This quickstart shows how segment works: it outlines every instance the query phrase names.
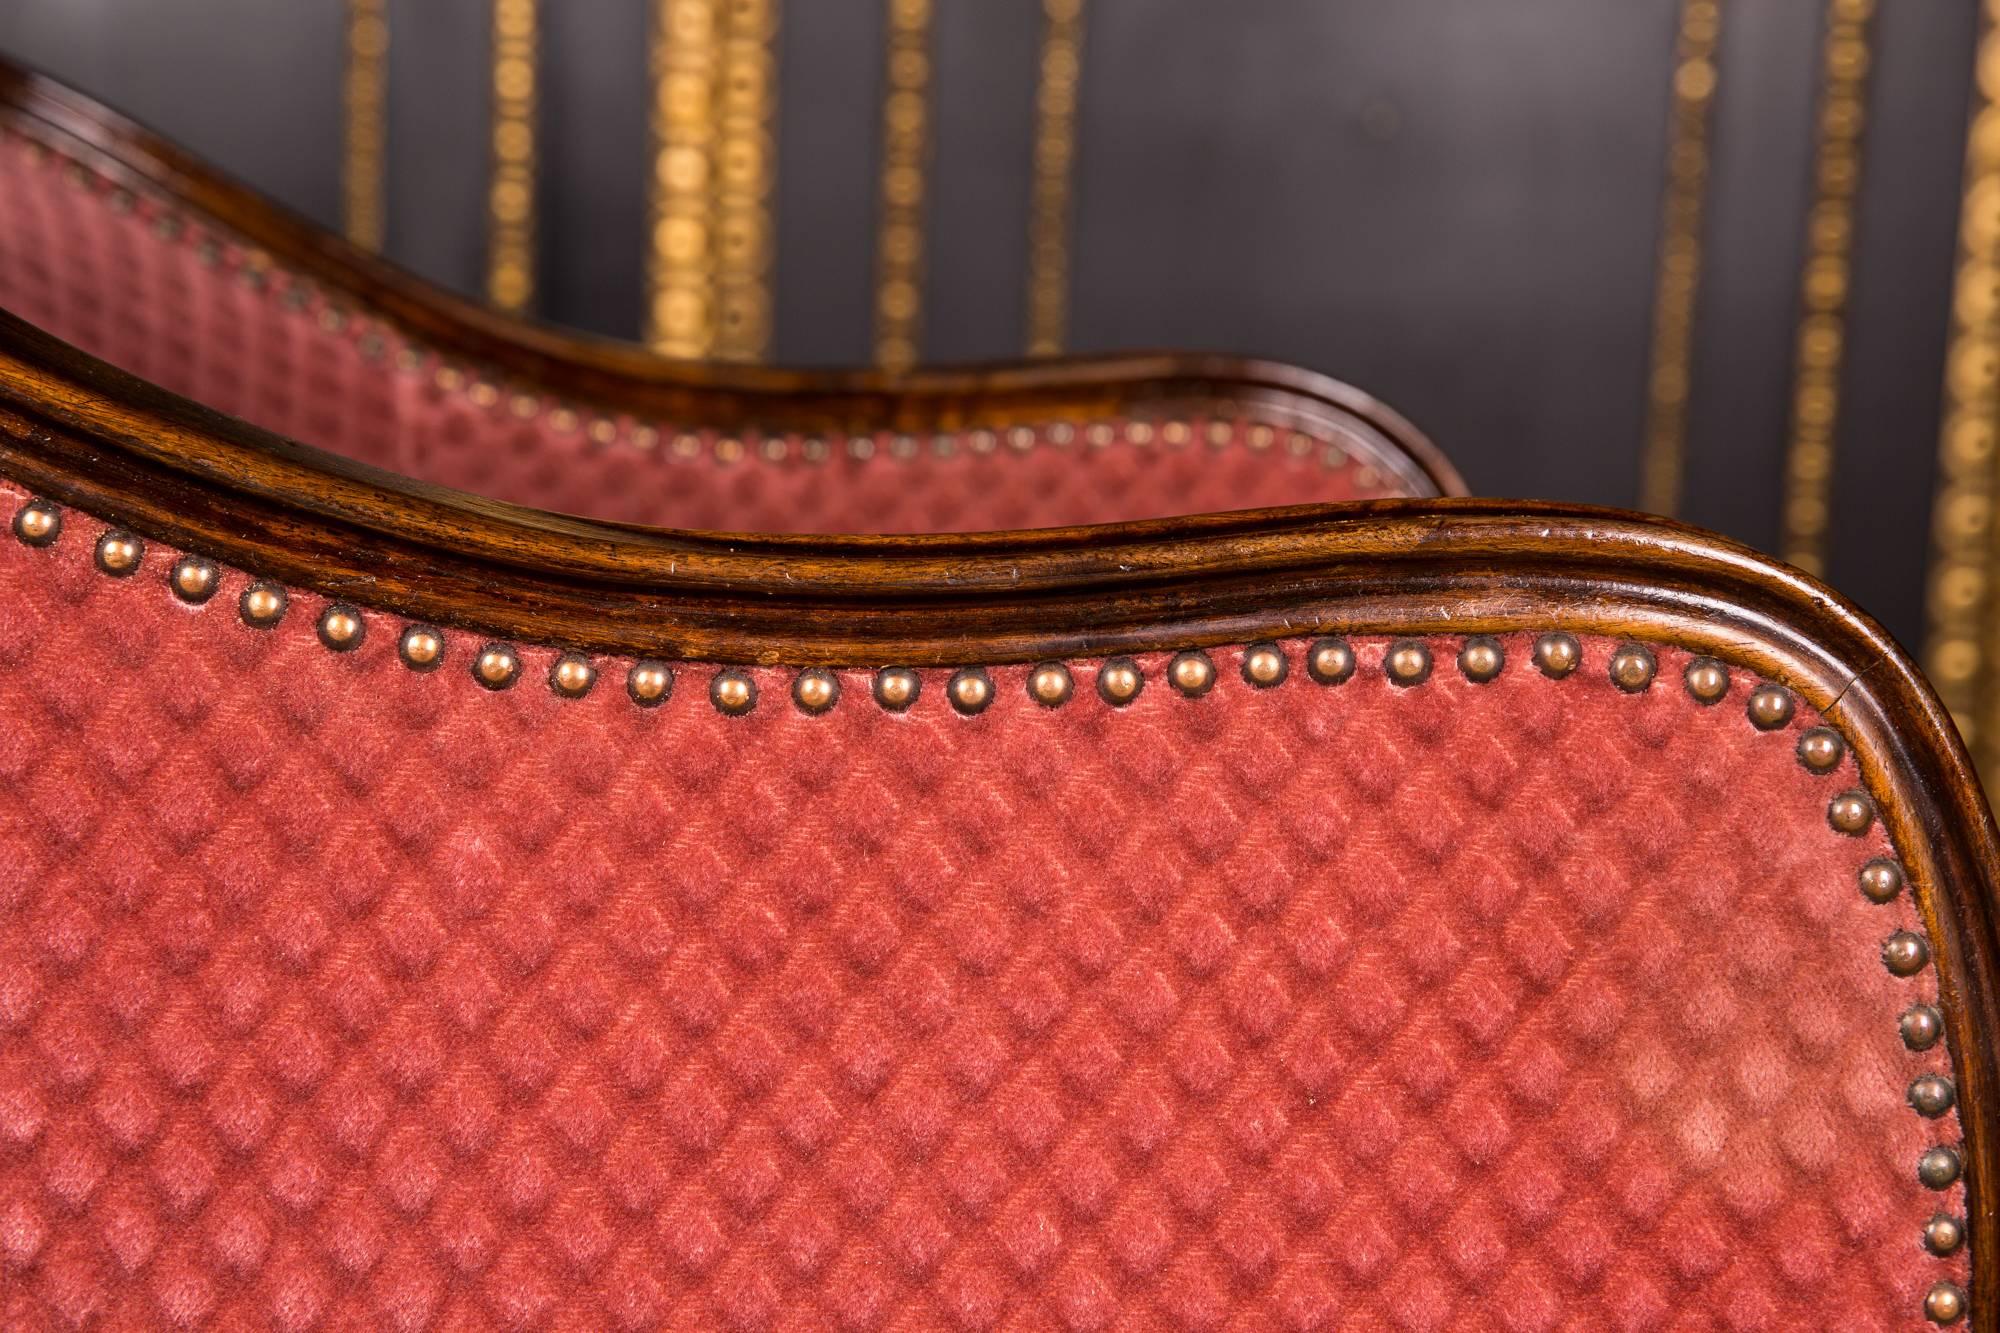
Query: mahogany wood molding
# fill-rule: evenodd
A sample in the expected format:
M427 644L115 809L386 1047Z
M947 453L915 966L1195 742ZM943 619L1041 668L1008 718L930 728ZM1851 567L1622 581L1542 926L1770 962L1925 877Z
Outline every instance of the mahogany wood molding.
M1277 363L1211 355L1151 353L916 371L800 371L664 359L636 345L537 327L456 298L284 209L102 104L42 74L0 59L0 124L39 140L126 188L160 197L212 221L334 295L451 361L583 406L723 430L830 432L867 429L915 433L1163 413L1193 401L1229 403L1272 423L1309 429L1335 423L1373 453L1364 460L1401 479L1412 493L1464 494L1465 484L1440 451L1406 419L1366 394L1323 375Z

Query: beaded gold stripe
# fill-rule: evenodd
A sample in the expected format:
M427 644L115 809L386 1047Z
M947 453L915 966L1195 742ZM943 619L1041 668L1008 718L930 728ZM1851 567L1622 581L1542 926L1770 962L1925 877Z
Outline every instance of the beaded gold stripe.
M1084 0L1044 0L1044 30L1039 58L1030 225L1027 351L1032 357L1061 354L1066 338L1070 268L1070 240L1078 94L1081 70Z
M656 0L649 52L652 93L653 169L649 183L650 233L647 258L648 342L665 355L690 358L707 356L713 344L714 326L709 198L716 133L715 104L718 0Z
M1968 141L1959 232L1959 253L1947 356L1938 481L1932 515L1934 550L1927 601L1929 623L1925 649L1926 672L1974 753L1990 792L2000 776L2000 691L1995 690L1991 666L1996 648L1991 581L1995 565L1996 413L1996 378L2000 376L2000 0L1983 0L1981 37L1976 49L1976 100Z
M1861 176L1861 140L1865 121L1875 0L1828 0L1823 48L1823 80L1814 171L1815 195L1808 221L1805 261L1801 281L1801 315L1796 337L1791 427L1785 465L1780 552L1783 559L1816 575L1824 575L1854 229L1855 201Z
M492 170L488 194L489 238L487 272L487 298L497 308L515 314L532 308L535 292L537 142L538 0L493 0L492 141Z
M891 371L908 369L917 361L921 322L924 237L922 220L929 146L930 0L886 0L887 44L878 221L874 351L877 364Z
M1709 132L1718 74L1716 59L1721 19L1721 0L1682 0L1675 60L1671 125L1653 320L1652 345L1642 457L1640 505L1649 511L1671 515L1679 508L1683 481L1694 311L1701 261L1701 231L1709 172Z
M343 85L344 124L343 167L343 211L345 235L355 244L369 250L380 250L384 233L387 50L389 37L385 0L348 0Z
M723 0L714 203L715 289L717 324L711 353L719 359L758 362L766 355L770 334L771 200L775 154L773 123L777 82L773 50L780 0Z

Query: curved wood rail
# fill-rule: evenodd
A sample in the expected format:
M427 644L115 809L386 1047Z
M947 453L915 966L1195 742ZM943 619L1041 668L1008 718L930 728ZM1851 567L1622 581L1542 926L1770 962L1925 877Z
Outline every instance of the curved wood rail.
M1264 420L1305 429L1337 422L1374 450L1368 462L1401 479L1411 494L1464 494L1465 484L1440 451L1406 419L1368 395L1323 375L1275 363L1219 356L1154 353L930 370L894 375L876 371L802 371L666 360L638 346L543 328L492 312L421 281L223 176L163 138L49 77L0 59L0 124L30 136L125 187L160 196L209 219L316 283L343 303L365 309L404 336L488 375L601 410L728 431L829 432L867 429L915 433L1145 415L1191 402L1221 400L1255 410Z

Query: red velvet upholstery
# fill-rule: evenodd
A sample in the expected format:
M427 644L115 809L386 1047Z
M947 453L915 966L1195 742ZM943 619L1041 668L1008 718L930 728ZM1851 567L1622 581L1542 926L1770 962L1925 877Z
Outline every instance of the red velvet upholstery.
M284 435L416 477L514 502L618 521L735 531L894 532L1042 527L1404 494L1403 482L1349 456L1350 437L1319 438L1246 420L1127 423L1092 431L968 432L937 438L728 439L667 423L585 423L567 408L464 383L419 350L406 348L378 327L331 311L311 288L249 256L234 240L111 187L14 135L0 135L0 306L143 378Z
M1544 679L1518 639L1497 682L1469 684L1442 639L1427 684L1392 688L1371 638L1353 680L1324 688L1302 671L1260 693L1223 651L1213 692L1183 699L1148 657L1146 690L1123 711L1097 700L1084 662L1070 704L1042 709L1007 668L985 714L955 715L934 672L906 716L877 708L858 673L826 717L802 715L773 671L748 718L720 716L691 664L662 708L634 707L615 662L581 702L552 695L541 649L505 694L475 685L463 636L434 675L397 664L394 620L372 614L358 652L322 649L309 594L268 632L238 622L239 573L201 609L172 599L161 548L124 581L92 570L93 522L76 513L53 548L0 545L0 1325L10 1328L1607 1330L1916 1330L1925 1289L1967 1268L1919 1249L1924 1220L1964 1199L1918 1185L1918 1154L1960 1132L1904 1105L1910 1078L1949 1062L1902 1048L1896 1015L1937 992L1932 972L1899 981L1878 960L1891 930L1921 928L1906 898L1877 907L1856 892L1856 869L1888 842L1833 832L1824 811L1855 770L1814 777L1792 754L1809 714L1768 735L1745 721L1746 674L1714 708L1690 699L1673 649L1645 694L1614 689L1599 640L1571 679Z

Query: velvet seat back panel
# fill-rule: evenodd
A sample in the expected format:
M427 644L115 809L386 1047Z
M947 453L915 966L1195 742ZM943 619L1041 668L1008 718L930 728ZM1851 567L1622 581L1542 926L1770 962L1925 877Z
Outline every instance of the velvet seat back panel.
M1407 494L1404 482L1367 461L1370 449L1334 427L1313 435L1237 418L1106 422L1095 431L1056 424L1000 433L968 431L904 441L894 437L717 436L696 424L584 418L574 409L480 383L327 302L323 295L221 232L112 187L17 135L0 133L0 306L141 378L291 438L431 482L529 506L617 521L727 531L892 533L1046 527Z
M1177 693L1156 656L1128 707L1106 705L1079 660L1076 697L1052 709L1027 697L1024 668L994 668L991 706L960 716L936 671L904 714L878 707L861 672L821 717L793 706L786 672L755 669L756 708L726 717L707 698L714 667L685 663L665 704L636 707L613 660L584 699L564 700L543 684L553 654L524 646L520 682L493 693L467 670L478 642L453 635L435 673L401 666L394 618L365 611L361 646L335 654L314 636L321 600L299 591L273 629L241 623L236 572L204 606L175 601L159 546L125 579L92 567L97 525L76 512L47 549L0 540L0 1315L5 1327L784 1329L1918 1330L1930 1285L1967 1272L1918 1244L1934 1212L1964 1213L1963 1189L1920 1185L1919 1156L1960 1136L1954 1112L1924 1120L1904 1092L1949 1058L1904 1048L1897 1016L1938 996L1935 974L1885 971L1884 939L1923 928L1906 894L1879 906L1856 890L1863 863L1896 854L1876 824L1854 837L1829 826L1829 800L1860 783L1851 758L1816 776L1793 753L1810 711L1767 733L1746 720L1747 672L1711 707L1681 686L1686 655L1662 646L1652 686L1628 695L1606 676L1613 643L1586 638L1573 676L1544 677L1517 636L1491 683L1468 681L1438 638L1429 680L1403 689L1384 676L1385 641L1356 638L1353 678L1321 686L1289 641L1290 676L1256 690L1227 650L1202 698Z

